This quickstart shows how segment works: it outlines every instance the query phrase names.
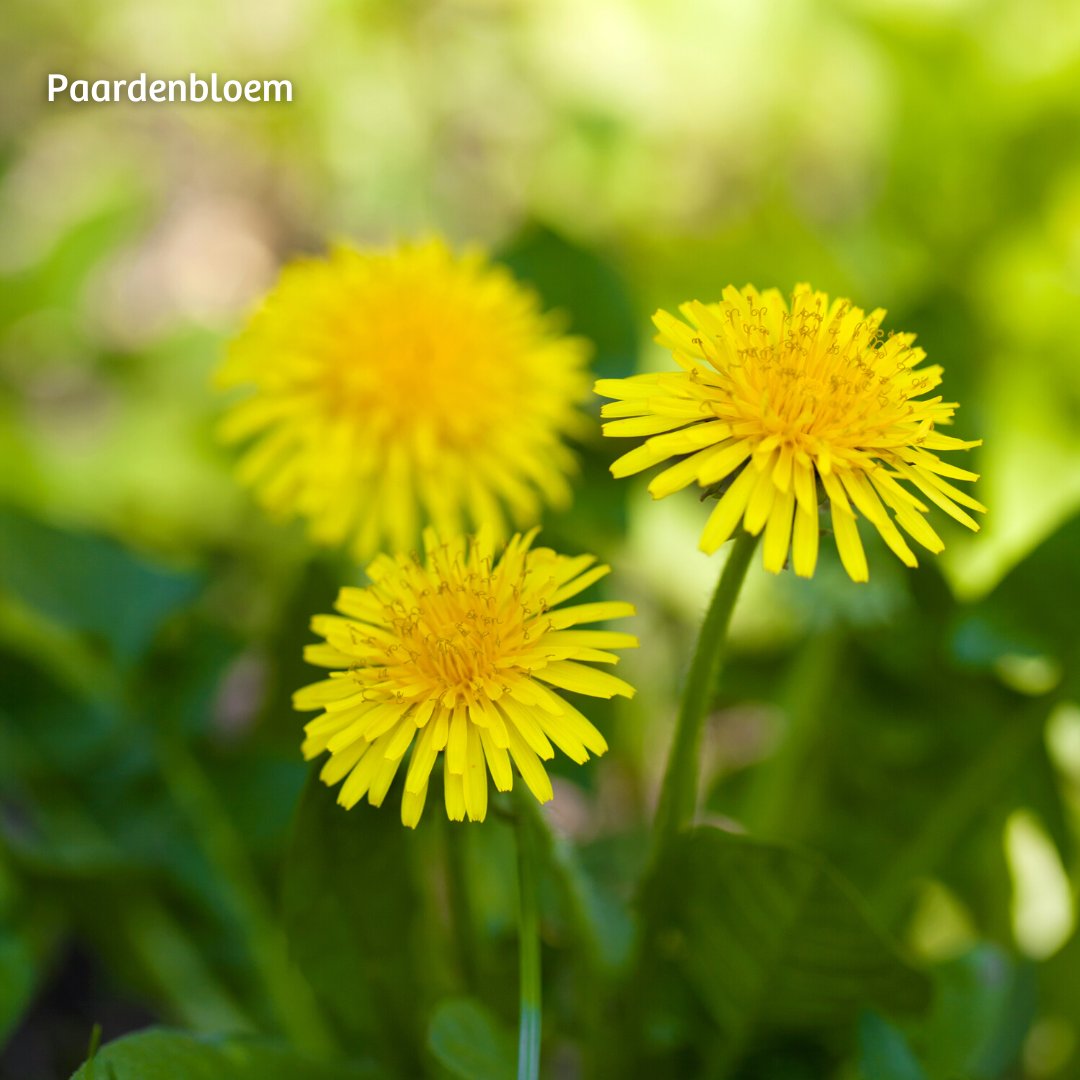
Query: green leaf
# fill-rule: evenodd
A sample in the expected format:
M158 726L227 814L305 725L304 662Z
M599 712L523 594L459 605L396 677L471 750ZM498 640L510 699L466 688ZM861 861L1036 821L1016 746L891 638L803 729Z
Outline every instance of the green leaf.
M0 1047L19 1022L34 997L47 970L50 956L59 937L61 926L57 913L39 896L30 910L14 911L0 911ZM0 906L6 906L0 896ZM0 866L0 880L4 872Z
M1003 822L1018 805L1033 805L1047 822L1067 864L1073 845L1063 829L1060 793L1049 781L1042 740L1050 700L1021 694L1003 684L994 671L956 660L950 629L971 609L954 600L933 561L908 576L886 624L835 635L835 650L808 670L800 659L787 679L774 678L774 687L758 682L744 698L776 702L793 725L778 755L753 768L756 787L780 793L780 810L770 815L773 835L817 849L867 898L886 929L899 929L918 881L930 876L942 877L971 911L980 934L992 940L1009 937L1007 897L1011 888L1000 837ZM738 820L747 820L755 804L731 799L721 809ZM724 681L731 688L747 663L736 657ZM834 673L819 689L813 683L828 662ZM796 760L787 777L775 777L792 751ZM797 647L807 660L823 641L819 635L814 645Z
M1075 596L1080 589L1080 564L1075 555L1080 548L1080 516L1075 516L1050 536L1006 575L990 595L964 611L954 627L952 646L960 661L976 669L988 670L1005 655L1046 657L1062 665L1068 675L1080 678L1080 641L1076 633L1075 607L1061 598Z
M99 637L107 642L117 659L126 663L135 660L149 643L164 618L195 595L198 580L192 576L153 566L106 537L60 530L7 508L0 510L0 589L11 593L30 608L69 629Z
M533 224L520 233L501 255L502 260L527 283L538 289L545 306L565 317L567 331L585 337L596 350L591 359L591 372L596 378L632 375L640 345L637 327L643 325L620 271L603 253L579 245L541 225ZM608 465L623 450L601 438L598 421L593 428L593 438L576 448L581 470L575 481L576 493L573 508L545 516L543 539L557 548L601 553L618 548L626 529L626 502L630 486L612 482ZM597 415L602 400L592 394L583 405Z
M1075 931L1062 948L1047 961L1040 965L1037 972L1039 1006L1042 1014L1062 1018L1073 1031L1080 1029L1080 931ZM1067 1076L1080 1075L1080 1044L1073 1042L1065 1050L1061 1071L1054 1075Z
M896 1026L877 1014L864 1014L859 1022L860 1074L868 1080L992 1080L1009 1074L1018 1059L1036 1012L1033 973L1029 967L1018 967L1002 950L990 945L980 945L962 956L934 967L935 994L932 1008L919 1020Z
M422 837L403 826L391 798L383 808L372 808L364 801L348 811L336 803L336 791L325 787L313 769L300 801L293 835L284 868L284 913L291 954L320 998L357 1045L372 1045L404 1076L419 1073L417 1050L422 1041L418 933L422 899L411 869Z
M518 275L538 290L546 306L567 314L570 332L587 337L597 349L592 365L597 376L624 376L632 373L638 347L637 330L638 316L623 279L612 263L595 251L579 246L543 226L533 225L518 236L501 255L502 260Z
M25 936L12 927L0 926L0 1041L5 1040L9 1032L16 1025L34 992L38 983L34 950Z
M1030 970L1016 965L1002 949L989 945L981 945L960 957L939 966L934 973L937 990L933 1008L923 1022L914 1027L913 1041L922 1047L921 1056L932 1080L950 1080L960 1076L974 1080L991 1080L1004 1074L1019 1058L1027 1032L1035 1017L1035 994Z
M866 1080L927 1080L927 1076L916 1058L902 1033L877 1013L867 1012L859 1018L858 1033L860 1053L859 1062L859 1075Z
M646 883L643 896L648 951L660 969L675 969L696 992L731 1060L735 1060L753 1037L765 1031L828 1031L852 1024L860 1010L873 1003L886 1011L909 1012L924 1008L930 991L927 979L908 965L869 921L859 897L821 861L812 855L701 827L677 838Z
M117 1040L101 1048L94 1058L81 1066L70 1080L227 1080L350 1080L373 1080L381 1074L369 1066L318 1063L268 1040L243 1037L198 1037L187 1033L162 1029L150 1029Z
M515 1073L515 1048L513 1038L480 1002L466 998L451 998L440 1002L433 1014L428 1034L428 1046L435 1058L454 1075L466 1080L504 1080Z

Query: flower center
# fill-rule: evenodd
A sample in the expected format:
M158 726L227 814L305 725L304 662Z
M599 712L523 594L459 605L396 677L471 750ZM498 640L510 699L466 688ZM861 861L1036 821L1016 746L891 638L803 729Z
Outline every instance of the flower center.
M850 325L847 309L841 308L826 326L821 311L795 305L792 312L782 312L777 320L737 324L738 312L728 311L733 336L739 344L722 369L713 408L716 415L732 424L733 435L770 437L811 454L823 444L852 449L869 445L877 448L909 442L914 410L909 402L930 380L910 370L917 358L910 335L883 335L877 313ZM765 309L752 309L752 314L765 316Z
M420 437L437 446L471 447L484 439L498 415L512 410L517 380L509 359L515 355L510 333L466 295L454 296L454 290L436 293L430 285L393 283L372 295L364 294L363 306L350 311L348 331L339 338L332 362L325 367L325 391L330 412L360 420L373 432Z
M498 588L490 576L481 572L464 571L458 580L440 580L436 588L424 588L414 594L415 605L406 611L404 603L396 603L394 625L398 639L428 692L439 693L470 691L478 693L493 685L499 687L516 667L515 658L527 647L532 613L521 601L520 586L510 591Z

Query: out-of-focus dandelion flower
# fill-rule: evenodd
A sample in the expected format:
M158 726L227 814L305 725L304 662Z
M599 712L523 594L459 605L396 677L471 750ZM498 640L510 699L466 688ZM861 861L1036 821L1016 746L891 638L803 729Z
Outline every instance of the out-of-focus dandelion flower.
M609 571L591 556L568 557L531 545L536 531L513 537L499 558L486 528L475 539L442 541L429 528L424 535L426 557L379 555L369 567L370 587L341 589L336 605L341 616L316 616L311 626L326 642L307 646L305 659L332 670L330 677L294 694L296 709L323 711L306 725L303 753L309 759L329 750L320 778L329 786L344 780L337 801L348 808L365 796L379 806L411 745L402 806L402 822L414 828L420 819L433 766L442 751L446 811L452 820L484 820L488 802L488 771L500 792L512 789L512 763L540 803L552 798L552 787L541 760L553 757L552 743L578 764L607 749L606 741L592 723L556 691L567 690L594 697L633 696L630 684L588 663L614 664L619 657L607 650L637 646L636 637L622 632L580 629L582 625L634 614L631 604L607 601L559 607Z
M919 367L925 356L910 333L882 333L883 309L866 314L846 299L833 300L803 284L787 299L777 290L727 287L720 303L689 302L679 308L685 322L662 310L654 316L658 342L671 350L682 371L597 381L596 392L615 401L603 406L606 436L650 436L645 443L616 460L610 469L622 478L672 458L681 458L653 478L648 491L659 499L696 482L718 500L701 537L701 549L710 554L727 541L739 524L755 536L764 529L764 566L779 573L792 553L793 568L799 576L812 577L818 557L819 506L827 505L841 561L853 581L866 581L869 569L855 519L864 516L905 564L915 567L916 559L900 530L934 554L944 545L926 519L926 499L974 531L979 525L962 507L984 512L985 507L945 478L974 481L978 475L943 461L935 452L979 446L941 433L937 428L950 423L957 405L926 395L941 382L941 366Z
M486 523L505 538L505 509L521 528L538 520L542 501L558 507L570 503L568 477L576 463L563 438L583 434L588 424L578 405L588 394L586 342L560 334L552 317L541 312L537 295L477 251L456 257L441 240L432 240L386 252L337 247L324 259L302 259L286 267L275 287L232 345L217 380L222 388L251 387L255 392L234 406L222 424L224 440L251 442L237 467L240 479L272 514L307 518L313 540L333 545L350 541L356 558L367 559L386 544L395 551L415 548L425 520L447 536Z

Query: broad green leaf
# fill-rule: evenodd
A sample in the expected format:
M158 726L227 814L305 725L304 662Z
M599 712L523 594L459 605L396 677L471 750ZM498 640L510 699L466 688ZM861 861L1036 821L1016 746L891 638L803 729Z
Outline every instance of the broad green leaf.
M71 1080L301 1080L373 1080L382 1074L369 1066L318 1063L268 1040L244 1037L198 1037L187 1033L162 1029L150 1029L117 1040L102 1047L92 1061L85 1062L73 1075Z
M1067 1025L1067 1030L1074 1032L1080 1030L1080 930L1076 930L1062 948L1038 968L1037 973L1039 1006L1044 1015L1054 1017ZM1061 1071L1052 1075L1069 1078L1080 1074L1080 1041L1069 1039L1064 1050Z
M14 275L5 274L6 287L0 296L0 325L25 316L28 311L47 309L58 313L64 320L62 324L69 335L76 336L78 303L88 277L100 263L104 254L113 250L138 228L140 194L129 188L123 197L115 188L89 211L74 221L41 260Z
M542 226L535 225L522 232L500 256L523 280L537 289L547 307L556 309L567 317L569 331L587 337L597 351L592 366L598 376L621 376L633 373L638 345L637 327L640 322L622 276L611 262L595 251L580 246Z
M767 1031L827 1032L851 1024L860 1010L874 1004L887 1011L910 1012L925 1007L930 985L871 924L857 895L817 857L708 828L699 828L678 838L645 884L642 903L649 952L661 968L674 968L692 987L710 1017L726 1054L733 1062L751 1039Z
M363 802L348 811L336 803L336 790L327 788L313 770L301 798L284 869L284 909L290 952L329 1011L358 1044L369 1045L406 1074L419 1069L417 1053L422 1041L422 1001L418 990L421 959L418 932L422 898L411 868L421 837L402 825L392 798L378 810Z
M952 645L957 655L964 663L978 669L990 669L1005 655L1046 657L1063 666L1067 677L1080 678L1080 640L1076 628L1075 605L1063 599L1076 596L1080 590L1080 515L1064 524L1007 574L990 595L962 612L955 626Z
M5 1040L9 1032L19 1020L37 985L37 958L34 950L24 934L14 927L0 925L0 1041Z
M1034 988L1030 970L1017 965L1002 949L983 944L955 960L939 966L934 973L937 990L933 1007L923 1023L915 1027L915 1037L922 1048L921 1055L932 1080L948 1080L960 1076L974 1080L992 1080L1003 1075L1016 1063L1035 1013Z
M0 910L0 1047L18 1023L31 1002L47 969L61 926L60 921L51 904L43 903L39 897L36 905L28 911L24 906L7 905L0 898L0 907L12 906L13 910ZM0 866L0 878L6 872Z
M602 253L577 244L543 226L534 224L523 231L500 256L525 282L538 290L545 306L565 317L567 331L587 338L595 351L591 359L591 373L597 377L616 377L634 374L639 343L638 327L649 325L640 318L619 268ZM613 483L607 466L622 450L601 438L598 421L591 439L577 449L581 470L575 481L575 495L572 509L546 515L543 539L560 550L579 550L602 554L617 549L625 532L628 485ZM597 414L601 399L591 394L582 405Z
M1000 838L1003 821L1017 805L1033 804L1050 828L1067 865L1072 858L1058 786L1049 782L1042 740L1049 700L1018 693L1003 684L989 665L975 666L955 656L951 629L967 609L952 596L933 562L901 581L902 590L886 623L834 634L832 655L814 655L827 640L821 636L799 645L790 657L790 675L760 678L747 688L746 663L736 656L724 680L747 699L775 702L791 725L778 752L753 769L749 798L740 801L730 784L722 810L758 830L765 821L769 838L801 842L819 851L866 896L888 929L900 928L915 884L930 874L944 878L973 913L980 934L990 939L1007 939L1009 879ZM773 798L763 814L761 793ZM830 669L822 687L817 680Z
M928 1080L927 1075L919 1063L903 1034L877 1013L867 1012L860 1017L858 1027L859 1057L859 1073L861 1080Z
M104 536L60 530L7 508L0 510L0 587L40 614L66 628L104 639L120 662L131 662L145 649L164 618L194 597L198 581L192 576L154 566Z
M860 1017L859 1038L861 1074L868 1080L992 1080L1010 1075L1035 1014L1034 984L1029 970L1018 966L994 946L980 945L961 957L936 966L932 973L935 985L933 1004L925 1017L899 1026L874 1013Z
M454 1075L465 1080L503 1080L514 1075L515 1063L515 1048L513 1038L482 1004L469 998L454 998L441 1001L434 1011L428 1033L428 1047L439 1062Z

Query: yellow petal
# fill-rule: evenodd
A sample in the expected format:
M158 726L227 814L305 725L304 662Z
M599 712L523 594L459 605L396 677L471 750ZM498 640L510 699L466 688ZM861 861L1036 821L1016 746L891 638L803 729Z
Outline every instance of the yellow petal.
M766 524L763 549L763 562L765 569L775 574L780 572L786 563L792 530L792 522L795 503L794 491L789 489L778 494Z
M513 779L509 756L506 747L497 745L488 730L481 729L479 734L487 763L497 790L505 792L512 789Z
M468 725L467 761L463 787L467 816L474 821L483 821L486 815L488 802L487 769L480 734L474 726Z
M611 674L571 661L557 661L535 672L535 678L559 687L565 689L595 697L610 698L616 695L620 695L630 698L634 696L635 690L631 685Z
M455 774L444 770L444 798L447 815L451 821L463 821L466 814L466 809L463 778L461 774Z
M562 629L582 624L632 616L636 613L634 606L626 602L612 601L602 601L558 609L547 613L544 617L552 629Z
M815 570L818 553L820 530L818 506L815 500L809 506L799 501L796 510L793 535L793 568L797 575L806 578L812 577Z
M422 815L428 791L428 786L426 782L417 792L406 790L403 795L401 807L401 818L403 825L412 828L416 827Z
M708 554L712 554L729 539L742 516L758 476L752 467L746 466L737 476L711 513L700 541L700 549Z
M509 752L518 770L529 789L541 804L553 798L551 783L546 771L534 752L525 742L517 730L512 725L509 729L510 737Z

